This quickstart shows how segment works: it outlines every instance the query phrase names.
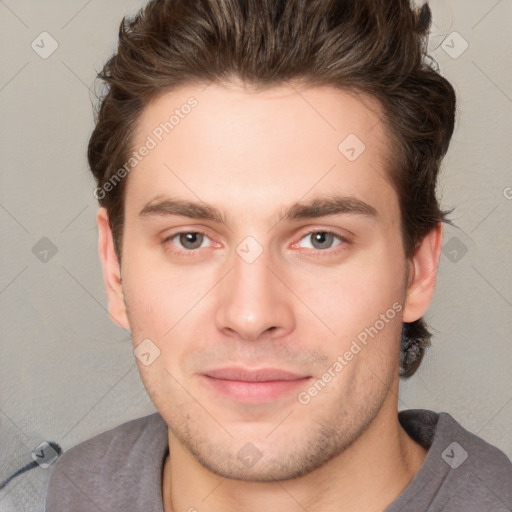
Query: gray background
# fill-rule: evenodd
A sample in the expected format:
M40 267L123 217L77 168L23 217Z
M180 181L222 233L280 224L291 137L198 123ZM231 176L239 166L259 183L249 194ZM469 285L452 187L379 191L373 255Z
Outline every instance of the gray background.
M133 12L144 3L140 0L40 1L0 0L0 50L1 172L0 199L1 245L0 306L1 310L0 433L0 481L31 460L30 452L44 440L55 440L65 449L116 425L154 411L138 375L128 334L110 322L97 251L96 202L85 156L87 141L93 126L92 108L94 76L114 49L121 16ZM452 217L459 228L447 227L436 295L427 317L437 334L418 374L401 386L399 408L425 408L449 412L467 429L490 441L512 458L512 346L510 334L512 330L512 173L510 165L510 139L512 119L512 63L510 30L512 19L512 0L432 0L435 24L429 47L443 74L456 86L459 102L457 127L441 178L440 193L444 208L457 207ZM42 510L50 470L37 468L13 481L0 494L0 511ZM47 59L39 55L51 49L51 40L39 34L47 31L59 46Z

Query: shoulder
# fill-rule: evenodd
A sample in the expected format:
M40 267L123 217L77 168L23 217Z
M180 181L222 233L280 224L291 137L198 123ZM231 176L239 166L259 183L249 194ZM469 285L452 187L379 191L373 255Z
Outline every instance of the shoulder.
M441 458L450 468L450 474L457 483L458 492L449 499L455 503L461 502L461 506L466 506L465 510L472 510L471 507L480 507L479 510L512 510L512 463L505 453L475 434L465 429L447 413L440 413L440 424L442 431L443 446L446 445L441 453Z
M429 502L435 498L434 503L441 505L441 510L463 510L467 512L475 510L512 510L512 462L502 451L460 425L449 413L443 412L437 413L425 410L410 410L399 413L400 421L405 430L418 442L429 450L423 466L418 474L416 485L420 484L425 487L425 493L430 495Z
M147 490L152 488L142 484L143 479L154 479L154 474L158 472L167 449L167 426L158 412L147 416L129 421L83 442L65 452L57 461L52 471L48 488L46 502L46 512L56 512L62 510L92 510L101 502L102 510L111 510L104 505L109 501L119 503L119 500L128 501L131 493L135 495L139 486ZM146 466L142 477L138 472L141 466Z
M506 475L509 479L507 483L512 483L512 463L505 453L498 448L477 435L467 430L463 427L449 414L445 412L440 412L438 421L439 436L444 442L448 444L443 452L443 459L448 461L452 458L456 460L448 464L452 467L455 466L461 466L466 462L476 471L481 473L482 478L486 479L489 475L495 479L497 474Z
M512 462L502 451L475 434L467 430L460 424L447 412L441 412L437 413L429 410L419 409L411 409L399 412L399 419L401 424L408 433L412 437L426 449L442 449L442 455L450 467L460 466L467 461L479 468L491 468L499 472L503 472L510 475L512 471ZM457 459L451 462L451 458Z

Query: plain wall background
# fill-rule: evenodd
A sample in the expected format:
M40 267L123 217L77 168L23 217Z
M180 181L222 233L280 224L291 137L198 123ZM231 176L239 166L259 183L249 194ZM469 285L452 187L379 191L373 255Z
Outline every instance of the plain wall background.
M1 362L0 379L0 481L30 461L30 452L44 440L54 440L66 449L105 430L155 411L140 380L128 334L110 322L97 252L96 201L92 194L94 184L86 164L86 145L93 126L92 91L95 76L114 49L122 15L135 12L144 2L137 0L44 1L0 0L0 110L1 114L0 251ZM510 140L512 123L511 0L433 0L434 24L429 50L458 93L459 111L456 131L444 165L439 190L444 208L456 207L452 218L459 228L447 227L436 295L426 318L437 334L418 373L401 385L399 408L423 408L449 412L467 429L494 444L512 458L512 342L512 180ZM37 468L11 482L0 494L0 511L42 511L50 471ZM41 32L47 32L59 46L46 60L30 46L34 40L40 53L51 49L51 40ZM42 250L49 250L44 263Z

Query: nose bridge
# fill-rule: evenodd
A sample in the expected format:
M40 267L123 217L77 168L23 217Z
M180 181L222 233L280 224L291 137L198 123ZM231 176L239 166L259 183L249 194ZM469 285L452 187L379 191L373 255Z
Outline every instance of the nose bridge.
M270 250L262 247L253 237L248 237L237 246L231 259L232 270L223 282L216 314L218 328L233 335L235 333L242 338L254 340L270 329L277 334L293 328L293 315L285 287L270 269L273 265Z
M272 275L269 269L270 263L270 256L267 251L262 251L258 255L252 247L245 253L240 249L244 246L238 246L236 254L233 259L233 291L241 300L246 296L264 298L264 296L272 292L271 288L276 285L269 279Z

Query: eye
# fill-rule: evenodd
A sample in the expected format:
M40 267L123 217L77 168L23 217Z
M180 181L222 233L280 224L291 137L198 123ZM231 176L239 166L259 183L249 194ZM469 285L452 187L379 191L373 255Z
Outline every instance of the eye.
M201 248L204 241L209 240L206 234L202 232L182 232L171 235L164 240L164 243L172 243L178 247L178 250L193 251L193 250Z
M311 248L317 250L323 250L330 249L337 246L342 244L346 240L342 236L330 231L326 230L317 230L319 231L314 231L307 234L300 240L311 240L310 245L306 245L307 248ZM333 244L337 239L338 243ZM299 241L299 246L302 246Z

